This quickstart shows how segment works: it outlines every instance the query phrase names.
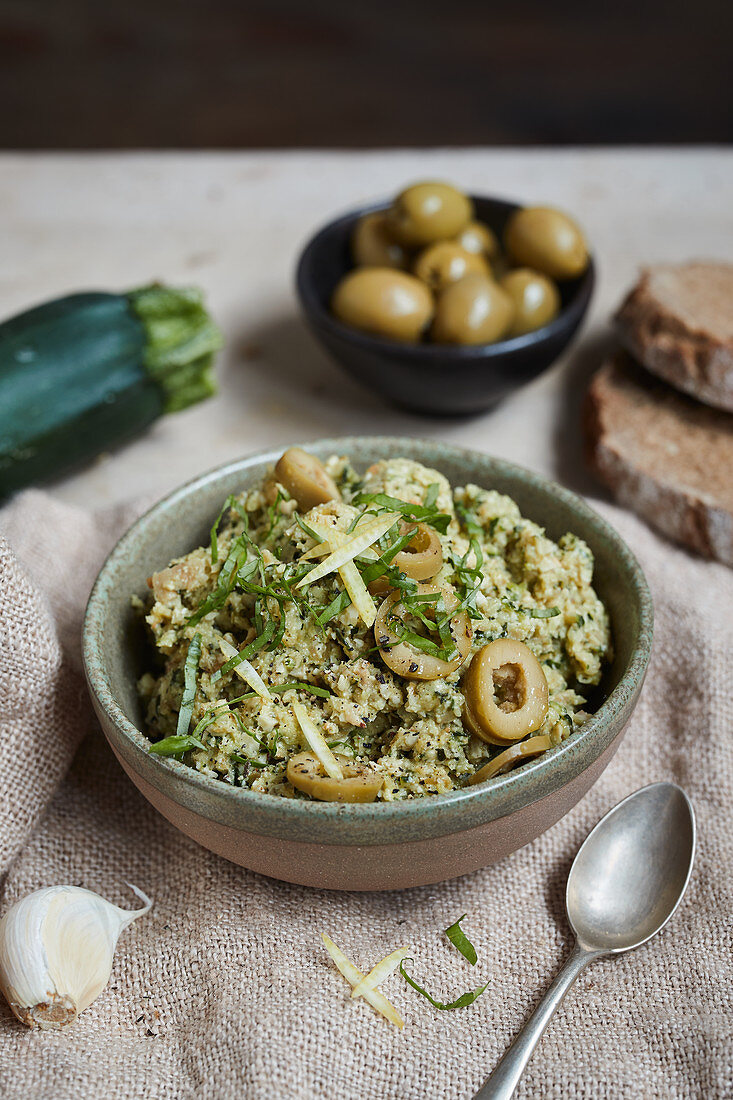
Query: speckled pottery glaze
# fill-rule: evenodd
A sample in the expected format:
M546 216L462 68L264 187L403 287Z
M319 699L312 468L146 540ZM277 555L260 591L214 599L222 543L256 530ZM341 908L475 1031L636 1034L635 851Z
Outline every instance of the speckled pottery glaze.
M586 540L595 555L594 585L610 612L615 656L601 686L592 720L558 747L506 775L480 785L408 802L357 805L289 800L233 787L202 775L182 763L152 756L144 733L136 683L145 663L142 626L130 607L131 594L147 595L146 577L208 539L208 530L225 497L255 484L279 456L280 450L251 455L207 473L167 496L131 527L113 550L99 574L88 603L83 632L84 665L92 700L105 734L122 767L145 796L167 819L191 838L233 862L272 877L319 888L365 890L404 888L449 879L491 864L531 841L567 813L596 781L617 748L641 690L651 649L653 617L651 596L639 564L615 531L577 496L531 472L489 456L432 441L407 438L356 437L307 442L307 449L321 458L347 453L360 469L382 458L405 456L442 471L454 486L470 482L511 495L525 516L543 525L554 540L569 530Z

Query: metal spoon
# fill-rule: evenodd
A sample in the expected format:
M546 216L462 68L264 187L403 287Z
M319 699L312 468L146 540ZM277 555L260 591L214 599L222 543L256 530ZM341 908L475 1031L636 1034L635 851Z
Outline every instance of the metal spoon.
M568 918L577 940L565 964L525 1026L480 1090L475 1095L474 1100L509 1100L545 1028L575 979L588 963L602 956L620 954L643 944L661 930L674 913L688 885L695 852L695 821L693 808L686 794L676 784L661 782L640 789L615 806L592 830L576 855L567 881L566 900Z

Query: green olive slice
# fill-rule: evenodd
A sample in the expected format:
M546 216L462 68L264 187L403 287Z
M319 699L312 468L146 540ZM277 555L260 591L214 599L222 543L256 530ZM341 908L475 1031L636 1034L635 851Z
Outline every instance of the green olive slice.
M441 543L437 533L433 528L423 523L419 523L413 537L404 550L397 554L393 560L393 565L414 580L423 581L435 576L441 568L443 563L443 556ZM403 533L410 529L409 523L402 525Z
M530 758L541 754L551 748L551 741L548 735L543 734L531 737L526 740L512 746L500 753L470 777L469 781L471 785L483 782L497 775L507 771L517 764Z
M462 688L465 698L464 723L470 731L488 743L501 745L520 740L536 730L542 725L548 711L548 686L543 670L533 653L524 643L510 638L501 638L488 643L476 653L463 679Z
M335 755L343 774L343 779L336 779L327 775L317 757L312 752L302 752L290 758L287 767L287 779L294 787L318 800L335 802L364 803L374 801L385 779L364 764L355 762L342 755Z
M385 664L396 674L406 679L431 680L449 676L459 668L470 652L472 630L469 617L464 610L451 617L450 632L457 651L456 657L448 661L417 649L408 642L402 641L391 624L395 618L402 620L410 613L402 602L402 592L398 590L391 593L383 602L377 614L374 627L375 640ZM459 603L450 588L420 582L417 587L417 595L441 593L448 613ZM429 605L423 605L423 613L428 614Z
M299 509L304 512L327 501L340 499L339 490L319 460L298 447L292 447L285 451L275 466L275 478L297 502Z

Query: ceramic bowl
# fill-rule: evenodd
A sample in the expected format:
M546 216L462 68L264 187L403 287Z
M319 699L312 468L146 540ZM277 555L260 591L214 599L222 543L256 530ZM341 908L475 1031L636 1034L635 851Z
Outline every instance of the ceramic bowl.
M107 739L125 771L147 799L181 831L225 858L268 876L316 887L357 890L394 889L445 880L493 863L532 840L566 814L596 781L617 748L642 686L652 639L652 602L642 571L626 545L609 525L574 494L524 469L485 455L439 443L408 438L357 437L326 440L306 445L315 455L349 454L359 469L381 458L406 456L443 471L454 486L471 482L510 494L525 515L543 525L554 539L571 530L586 540L595 555L595 587L610 611L615 651L614 661L592 702L595 712L590 721L561 745L520 768L491 782L413 801L361 805L289 800L233 787L204 776L184 764L151 755L135 686L146 656L141 624L130 606L130 595L147 595L146 577L175 558L208 541L208 530L225 497L258 482L280 452L258 453L209 472L170 494L134 524L115 547L100 572L89 601L83 631L84 662L92 700Z
M593 258L582 277L559 283L562 307L558 317L538 331L495 343L475 346L446 346L427 342L408 344L372 336L344 324L331 314L329 303L337 283L353 266L349 244L355 223L364 215L387 208L387 201L353 210L325 226L307 243L297 263L296 288L309 328L335 361L359 382L403 408L433 415L464 415L485 410L550 367L568 345L584 317L591 298L595 277ZM518 206L510 201L473 195L477 218L490 226L501 239L506 221Z

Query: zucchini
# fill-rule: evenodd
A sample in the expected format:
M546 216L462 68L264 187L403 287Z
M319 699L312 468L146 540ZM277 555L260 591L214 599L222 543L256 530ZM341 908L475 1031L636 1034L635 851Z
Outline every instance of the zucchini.
M39 305L0 324L0 498L31 484L49 480L143 432L158 416L185 408L216 392L211 370L214 353L221 345L221 336L204 307L199 290L177 289L156 284L124 294L95 292L78 293Z

